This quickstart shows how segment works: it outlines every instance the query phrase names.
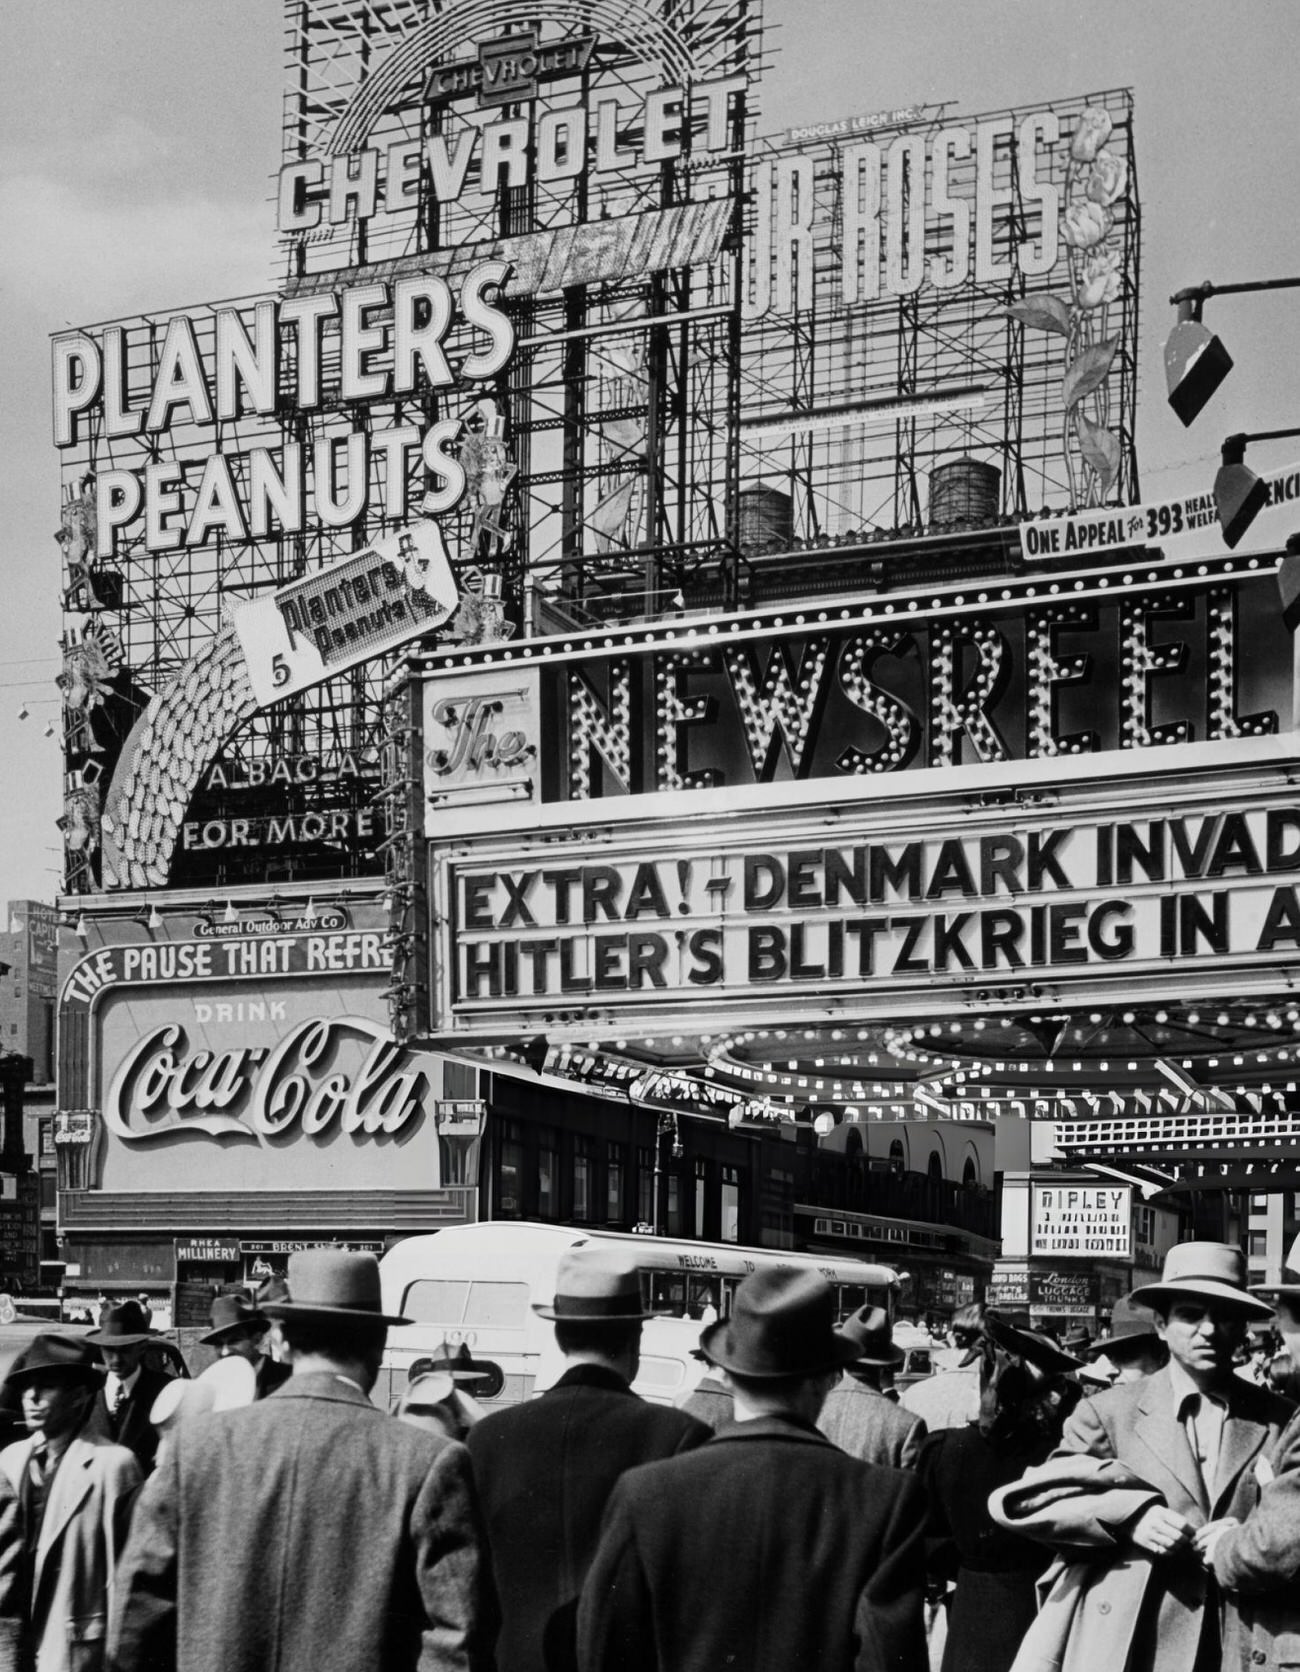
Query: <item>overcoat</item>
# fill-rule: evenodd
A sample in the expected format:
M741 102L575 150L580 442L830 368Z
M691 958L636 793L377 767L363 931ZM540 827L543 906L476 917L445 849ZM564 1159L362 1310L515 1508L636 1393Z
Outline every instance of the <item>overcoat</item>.
M697 1452L629 1471L614 1489L578 1612L578 1658L581 1672L925 1672L926 1655L922 1617L925 1502L914 1473L861 1462L835 1448L813 1425L789 1416L731 1423Z
M946 1603L948 1614L942 1672L1008 1672L1037 1608L1035 1582L1052 1560L1048 1549L994 1522L988 1507L990 1494L1045 1458L1053 1445L1051 1435L986 1436L976 1423L961 1429L945 1429L927 1439L918 1467L928 1506L927 1561L931 1580L955 1581L955 1590Z
M1256 1503L1259 1489L1254 1465L1280 1433L1291 1413L1291 1403L1233 1376L1225 1392L1228 1400L1215 1479L1206 1490L1176 1409L1175 1391L1168 1367L1149 1376L1083 1399L1067 1419L1056 1458L1079 1455L1118 1460L1196 1528L1226 1515L1244 1519ZM1134 1546L1099 1497L1089 1496L1081 1503L1063 1497L1056 1516L1046 1511L1033 1535L1071 1554L1086 1547L1091 1562L1131 1564L1134 1577L1123 1592L1139 1610L1128 1618L1130 1648L1126 1662L1102 1662L1089 1650L1086 1638L1093 1612L1081 1610L1074 1629L1085 1633L1083 1644L1071 1643L1072 1666L1106 1666L1112 1672L1191 1672L1198 1664L1207 1605L1219 1607L1208 1575L1195 1551L1184 1550L1165 1558L1149 1559ZM1114 1616L1119 1599L1108 1599L1106 1637L1120 1627Z
M247 1408L191 1418L178 1426L158 1468L141 1492L115 1587L109 1663L115 1672L420 1672L474 1672L489 1666L493 1617L487 1562L468 1455L464 1446L397 1421L374 1407L355 1383L329 1372L296 1373L281 1389Z
M915 1467L927 1432L923 1419L897 1405L881 1393L846 1374L840 1383L829 1395L818 1418L818 1429L843 1451L866 1462L878 1463L898 1468Z
M1232 1630L1225 1631L1223 1672L1289 1672L1300 1667L1300 1500L1300 1412L1289 1421L1269 1454L1267 1468L1258 1471L1263 1478L1258 1505L1239 1527L1228 1529L1217 1541L1211 1555L1218 1583L1233 1597Z
M467 1439L487 1529L501 1613L501 1630L496 1652L497 1672L552 1672L573 1666L577 1597L596 1545L602 1513L616 1481L629 1468L703 1445L711 1430L682 1412L640 1400L618 1374L585 1363L568 1370L552 1388L534 1400L490 1415L471 1428Z
M131 1451L83 1432L71 1439L49 1483L29 1593L24 1599L23 1656L14 1664L40 1672L96 1672L103 1666L108 1626L109 1587L123 1547L133 1496L143 1477ZM0 1451L0 1469L17 1498L21 1498L24 1479L38 1436L32 1436ZM15 1527L20 1565L22 1532L20 1519Z

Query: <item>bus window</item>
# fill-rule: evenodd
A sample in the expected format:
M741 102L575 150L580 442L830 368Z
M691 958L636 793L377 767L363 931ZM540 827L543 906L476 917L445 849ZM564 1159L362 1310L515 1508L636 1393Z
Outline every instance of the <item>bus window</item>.
M838 1316L840 1321L854 1314L867 1302L868 1294L866 1286L848 1285L836 1285Z
M470 1287L470 1296L464 1319L465 1325L480 1328L523 1328L529 1319L530 1286L523 1282L475 1280Z
M470 1286L468 1282L429 1278L414 1280L407 1289L402 1304L402 1314L416 1322L451 1327L459 1326L462 1322Z
M720 1314L719 1298L721 1285L718 1279L708 1278L693 1278L689 1283L687 1307L688 1315L692 1320L699 1320L703 1318L706 1308L711 1308L715 1316Z
M650 1309L656 1316L684 1317L686 1306L686 1281L680 1274L652 1272L650 1276Z

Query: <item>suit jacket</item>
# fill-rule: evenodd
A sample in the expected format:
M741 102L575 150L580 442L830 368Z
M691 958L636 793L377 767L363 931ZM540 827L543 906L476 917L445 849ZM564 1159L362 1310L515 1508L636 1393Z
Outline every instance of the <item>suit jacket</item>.
M105 1390L101 1388L97 1394L87 1428L90 1433L130 1450L135 1455L143 1474L147 1476L153 1468L160 1437L150 1421L150 1412L157 1395L173 1378L142 1365L136 1381L116 1420L108 1410Z
M915 1467L928 1430L922 1419L846 1373L839 1385L828 1396L818 1420L817 1428L841 1449L865 1462L878 1463L898 1468Z
M1245 1520L1259 1496L1254 1463L1278 1437L1293 1409L1288 1401L1233 1376L1224 1391L1228 1401L1215 1480L1206 1489L1176 1410L1174 1388L1168 1367L1150 1376L1082 1400L1067 1420L1056 1456L1079 1454L1120 1461L1195 1527L1228 1515ZM1137 1550L1100 1500L1079 1520L1078 1505L1062 1504L1062 1549L1087 1545L1096 1560L1137 1564L1144 1576L1137 1617L1130 1620L1131 1664L1155 1672L1189 1672L1197 1657L1209 1594L1207 1573L1194 1551L1156 1560ZM1050 1514L1038 1536L1053 1542Z
M1300 1569L1300 1413L1296 1413L1279 1436L1259 1474L1262 1483L1259 1502L1239 1527L1229 1529L1216 1541L1212 1556L1214 1571L1222 1587L1234 1594L1233 1631L1225 1633L1224 1672L1257 1672L1258 1668L1285 1669L1300 1667L1300 1602L1295 1581Z
M640 1400L618 1374L590 1364L569 1369L551 1389L532 1401L490 1415L471 1428L467 1440L485 1517L502 1616L497 1653L498 1672L538 1672L573 1667L577 1598L596 1545L601 1516L616 1481L628 1468L702 1445L710 1436L709 1429L684 1413Z
M579 1606L578 1657L581 1672L715 1672L730 1667L750 1672L923 1672L927 1661L922 1619L925 1499L914 1474L860 1462L838 1450L811 1425L794 1418L776 1417L732 1423L691 1454L632 1470L615 1487Z
M157 1470L142 1489L116 1583L108 1665L115 1672L333 1672L478 1672L489 1665L493 1615L485 1549L466 1448L389 1418L346 1378L323 1372L295 1375L270 1397L244 1409L193 1418L178 1426Z
M131 1451L82 1432L70 1441L49 1484L28 1593L24 1597L21 1657L8 1664L0 1653L0 1667L34 1667L36 1672L96 1672L103 1666L111 1581L122 1550L134 1494L143 1477ZM31 1456L39 1437L34 1435L0 1451L0 1472L20 1501ZM11 1531L18 1544L5 1551L4 1564L15 1558L24 1567L21 1513Z

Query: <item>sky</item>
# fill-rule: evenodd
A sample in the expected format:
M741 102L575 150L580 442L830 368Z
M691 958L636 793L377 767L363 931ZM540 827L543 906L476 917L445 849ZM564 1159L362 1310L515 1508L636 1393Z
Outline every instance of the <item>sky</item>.
M33 6L7 0L0 60L0 322L5 377L0 381L0 436L5 514L0 521L0 742L8 792L0 796L0 899L54 899L60 879L59 612L59 469L49 417L49 335L148 309L162 311L273 288L279 275L271 191L280 156L283 26L280 0L42 0ZM865 0L765 0L770 65L759 91L762 131L922 103L948 102L950 118L1130 85L1135 93L1135 157L1143 217L1137 447L1144 500L1210 488L1224 435L1297 426L1300 293L1211 299L1205 317L1230 348L1237 367L1194 426L1185 430L1166 405L1161 348L1175 315L1167 297L1186 285L1300 276L1300 220L1294 210L1300 167L1300 122L1294 83L1300 16L1295 0L1257 0L1230 9L1219 0L910 0L906 7ZM1252 446L1247 461L1260 471L1300 460L1300 439ZM1242 551L1285 539L1287 508L1262 516Z

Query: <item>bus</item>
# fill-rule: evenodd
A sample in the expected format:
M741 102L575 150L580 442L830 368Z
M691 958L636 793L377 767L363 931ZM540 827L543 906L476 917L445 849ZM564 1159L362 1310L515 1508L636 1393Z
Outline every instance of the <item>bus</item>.
M706 1323L729 1315L736 1287L747 1274L762 1269L815 1270L832 1285L841 1321L869 1301L892 1312L899 1276L892 1268L851 1257L826 1257L794 1252L537 1223L508 1221L467 1224L405 1239L384 1254L380 1263L384 1311L411 1319L410 1325L390 1329L384 1364L374 1398L390 1406L422 1361L466 1350L482 1374L466 1387L488 1410L517 1403L550 1386L563 1370L551 1323L533 1311L533 1303L551 1304L558 1262L568 1249L589 1245L622 1250L639 1269L645 1308L653 1314L643 1327L641 1365L634 1391L656 1403L676 1404L688 1396L705 1367L691 1355Z

